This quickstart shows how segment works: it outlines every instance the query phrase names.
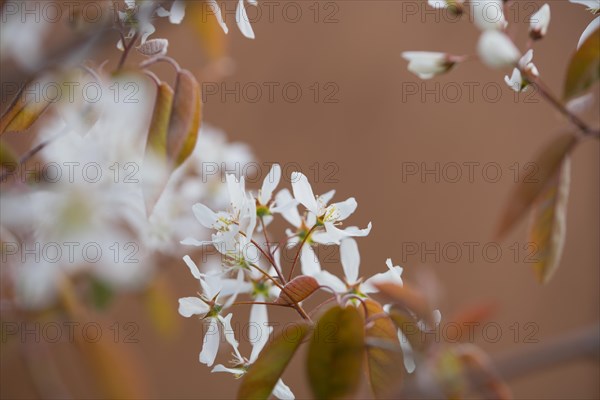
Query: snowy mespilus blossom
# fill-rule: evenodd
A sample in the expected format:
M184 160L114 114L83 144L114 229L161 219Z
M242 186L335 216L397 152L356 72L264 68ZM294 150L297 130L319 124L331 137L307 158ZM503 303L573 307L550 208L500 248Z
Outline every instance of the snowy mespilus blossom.
M518 93L527 89L530 83L524 76L523 74L530 74L536 77L540 75L536 67L532 62L533 56L533 51L531 48L519 61L518 68L514 68L513 72L511 77L505 76L505 81L509 87Z
M542 39L547 33L550 22L551 16L550 6L548 4L544 4L536 13L531 16L530 21L530 26L529 30L530 36L534 39Z
M478 53L482 61L491 68L502 68L516 65L521 56L520 52L509 37L505 34L501 32L493 30L489 30L481 34L477 47Z
M408 70L422 79L430 79L437 75L448 72L457 62L452 57L445 53L437 52L411 51L409 52L403 52L402 57L409 62L408 66Z

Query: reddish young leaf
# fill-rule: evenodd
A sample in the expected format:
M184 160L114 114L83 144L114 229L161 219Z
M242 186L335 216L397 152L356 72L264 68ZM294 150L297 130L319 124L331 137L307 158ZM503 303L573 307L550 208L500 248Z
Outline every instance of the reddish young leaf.
M570 160L566 157L561 167L554 175L549 183L538 197L532 213L532 220L529 232L529 242L537 245L536 258L533 267L538 279L542 283L547 283L555 272L559 265L565 241L566 229L566 215L569 192L570 174Z
M192 152L195 146L200 126L201 114L201 101L200 88L199 84L191 72L183 70L177 74L177 78L168 129L166 147L168 159L176 167L182 164Z
M413 313L420 319L426 322L428 326L432 327L434 324L433 311L425 295L405 285L401 286L393 283L382 283L374 285L379 289L380 293L389 299L397 306Z
M532 179L525 179L519 183L511 196L511 200L502 217L498 231L498 237L503 237L521 218L534 203L540 194L553 179L563 161L577 142L576 136L570 134L563 134L550 143L538 157L535 162L538 168L538 173Z
M255 362L250 367L244 376L237 395L237 399L267 399L271 394L277 382L307 334L312 330L311 326L303 323L299 323L294 326L293 332L288 327L266 345Z
M302 275L293 279L284 286L285 291L289 294L289 296L282 291L276 301L276 303L283 304L294 304L302 301L308 297L318 289L319 285L315 278L310 276Z

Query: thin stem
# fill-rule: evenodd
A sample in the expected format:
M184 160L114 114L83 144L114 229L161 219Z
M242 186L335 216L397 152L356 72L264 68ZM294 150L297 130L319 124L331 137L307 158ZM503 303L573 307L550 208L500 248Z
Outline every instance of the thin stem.
M266 252L262 248L255 240L251 239L250 238L251 243L257 247L258 249L274 268L280 280L284 285L287 283L278 267L277 266L273 258ZM245 232L240 231L240 234L244 236L244 237L248 237Z
M288 276L288 280L292 280L291 279L293 272L298 260L303 246L312 233L317 227L319 225L315 224L307 233L300 244L298 251L295 257L290 271Z
M268 233L267 235L266 227L264 222L264 218L261 216L259 219L263 233L268 251L272 258L274 259L273 254L270 249L270 242L268 238Z
M232 306L241 305L254 305L256 304L261 305L280 306L280 307L293 308L292 304L288 304L269 302L264 302L244 301L238 301L233 303L232 302Z
M129 43L126 46L124 39L122 39L123 47L124 45L124 50L117 67L117 71L121 70L131 50L135 44L140 34L136 32ZM121 37L123 38L123 36L121 33Z
M568 119L572 123L580 129L584 135L592 135L596 133L587 124L574 114L568 110L566 106L555 97L541 80L541 79L525 71L525 75L530 82L538 89L540 95Z
M266 272L259 267L255 264L249 264L263 274L266 277L270 280L286 295L289 300L293 301L293 298L285 288ZM305 320L307 320L312 323L312 319L310 317L302 307L296 302L290 305L298 312Z

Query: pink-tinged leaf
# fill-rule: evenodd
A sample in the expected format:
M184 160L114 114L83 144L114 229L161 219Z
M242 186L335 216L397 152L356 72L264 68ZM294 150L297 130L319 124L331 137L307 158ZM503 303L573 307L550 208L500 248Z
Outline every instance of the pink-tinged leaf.
M284 304L295 304L304 300L317 290L319 289L319 284L314 277L303 275L293 279L284 286L285 292L282 290L275 303Z
M238 399L265 399L269 398L276 384L305 337L312 329L310 325L302 323L298 323L292 327L288 327L266 345L255 362L250 367L244 376L237 396Z
M529 234L529 242L534 243L537 249L535 263L533 267L538 279L542 283L547 283L555 272L559 265L565 241L566 227L566 216L570 179L570 159L566 157L560 168L555 174L539 196L534 206Z
M336 306L330 309L318 320L309 346L306 364L310 386L315 397L319 399L327 399L346 398L355 392L359 386L365 347L365 337L364 320L355 306L350 305L344 308Z
M177 74L177 78L173 100L168 130L166 147L168 159L172 162L175 167L181 165L189 156L192 152L195 146L200 126L201 116L201 101L200 88L199 84L191 72L183 70Z
M420 319L426 322L428 327L433 327L435 324L433 314L433 310L428 300L424 294L411 288L406 285L401 286L393 283L381 283L375 285L382 295L386 296L395 306L414 314Z
M378 342L385 343L385 346L367 346L366 353L367 357L365 367L371 388L376 398L389 398L391 391L397 389L402 379L404 371L403 365L404 361L402 352L398 338L397 329L392 321L384 311L380 303L371 299L363 300L367 310L367 315L366 336L367 340L375 338ZM361 306L359 310L364 312Z
M509 204L504 213L501 219L497 237L504 237L508 232L525 214L532 206L540 194L554 177L563 161L567 156L577 142L576 136L569 134L563 134L551 142L538 157L535 162L538 169L537 173L534 177L526 178L518 184L511 196Z
M580 94L591 87L600 77L600 28L591 34L571 58L565 82L563 98L568 100Z
M421 329L421 327L417 320L408 312L402 308L397 306L392 306L389 311L390 318L398 329L402 331L403 334L414 351L424 351L428 344L427 339L433 335L426 335Z

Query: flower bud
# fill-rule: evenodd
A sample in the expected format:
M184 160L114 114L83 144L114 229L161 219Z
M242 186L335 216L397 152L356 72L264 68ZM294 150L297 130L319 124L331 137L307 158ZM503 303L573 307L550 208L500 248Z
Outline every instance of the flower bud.
M403 52L402 57L409 62L408 66L408 70L422 79L430 79L437 75L447 72L456 64L456 60L445 53L437 52L413 51L415 52Z
M530 23L529 34L532 39L537 40L542 39L546 35L550 21L551 17L550 7L548 4L544 4L536 13L531 16Z
M516 65L521 55L519 51L509 37L503 33L498 31L491 30L483 33L480 38L477 47L479 56L484 63L490 67L495 68L500 68L514 66Z

